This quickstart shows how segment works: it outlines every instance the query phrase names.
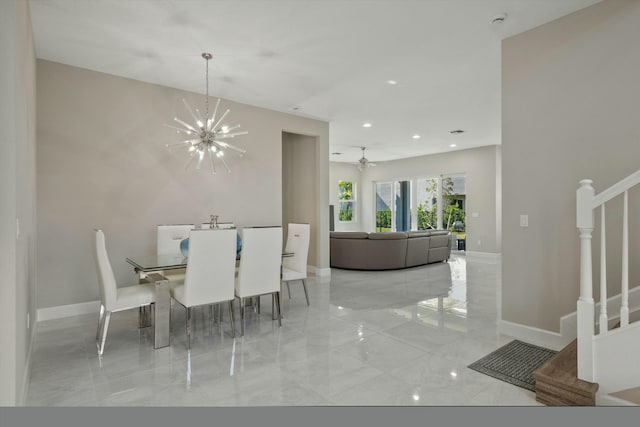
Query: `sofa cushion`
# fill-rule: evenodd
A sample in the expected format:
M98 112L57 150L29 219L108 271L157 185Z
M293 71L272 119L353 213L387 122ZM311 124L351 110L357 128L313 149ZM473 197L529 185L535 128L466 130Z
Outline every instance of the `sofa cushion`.
M367 255L366 269L371 270L378 270L397 269L405 267L407 245L408 239L396 236L396 238L384 239L367 239L366 251Z
M427 230L420 230L416 231L410 231L408 234L408 238L427 237L431 236L431 231Z
M430 238L430 248L434 248L443 247L445 248L449 246L450 238L448 234L444 234L446 235L431 235Z
M368 239L372 240L400 240L408 238L408 233L404 232L381 232L377 233L369 233Z
M335 232L330 232L330 238L339 239L367 239L368 237L368 233L366 232L337 232L333 231Z
M428 263L430 237L415 235L407 239L407 250L405 263L405 267L411 267L426 264Z

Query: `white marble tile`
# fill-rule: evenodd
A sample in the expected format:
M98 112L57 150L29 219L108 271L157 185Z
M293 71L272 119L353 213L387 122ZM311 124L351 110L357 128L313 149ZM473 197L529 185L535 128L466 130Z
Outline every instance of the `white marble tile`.
M291 300L285 290L282 296L282 328L272 318L271 298L263 296L260 314L248 306L244 337L232 338L228 314L225 307L222 323L210 322L207 308L195 310L190 352L187 348L183 308L177 305L172 310L171 347L153 350L152 328L137 330L137 310L113 314L104 356L98 358L95 343L96 314L39 322L32 354L27 406L271 406L394 405L398 406L461 405L538 405L533 393L468 369L467 365L512 340L497 332L497 289L500 265L480 261L466 262L464 255L454 254L449 262L395 271L368 272L333 269L331 277L309 278L307 282L311 306L307 306L301 286L293 283ZM236 327L239 334L239 315L236 303Z

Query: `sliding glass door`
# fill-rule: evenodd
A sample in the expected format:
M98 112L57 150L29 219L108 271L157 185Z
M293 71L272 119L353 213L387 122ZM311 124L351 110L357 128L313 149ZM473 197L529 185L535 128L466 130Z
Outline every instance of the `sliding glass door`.
M411 229L412 220L411 181L391 181L387 182L379 182L375 183L375 198L376 220L375 231L381 232L396 231L407 231Z
M462 174L450 174L437 177L428 177L380 182L374 183L375 197L375 231L379 232L436 229L447 229L459 239L464 239L466 231L466 176Z

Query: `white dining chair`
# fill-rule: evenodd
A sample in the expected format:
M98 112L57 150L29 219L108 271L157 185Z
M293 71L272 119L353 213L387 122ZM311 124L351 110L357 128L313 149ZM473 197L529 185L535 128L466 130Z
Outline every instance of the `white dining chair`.
M155 302L155 287L151 284L136 284L118 288L106 248L105 236L102 230L99 229L95 231L95 255L98 273L98 277L100 296L100 306L96 340L99 355L103 355L110 319L112 313L131 309L149 306ZM142 325L139 320L139 327Z
M256 227L254 228L244 228L242 234L243 244L235 287L235 293L240 301L240 310L241 336L244 336L245 308L245 299L268 294L272 294L272 315L277 313L276 317L281 327L280 292L281 285L280 278L282 259L282 227Z
M157 225L157 255L181 255L180 245L181 241L189 237L190 231L195 228L194 224L177 224L173 225Z
M199 229L190 231L189 242L189 254L184 282L171 283L170 293L174 300L184 306L186 311L186 322L187 348L190 349L191 333L191 315L193 307L228 302L229 306L231 329L231 334L235 338L235 329L233 311L236 253L236 229L215 230Z
M189 237L190 231L196 227L192 224L168 224L166 225L157 225L157 255L169 255L182 256L180 245L183 240ZM185 272L184 269L178 269L161 272L170 282L176 282L184 280L185 276Z
M307 274L307 265L310 237L310 224L289 223L285 252L293 253L293 256L283 258L282 263L282 282L286 284L289 298L291 300L291 293L289 285L291 281L301 281L303 286L304 291L307 304L309 307L309 298L306 284Z

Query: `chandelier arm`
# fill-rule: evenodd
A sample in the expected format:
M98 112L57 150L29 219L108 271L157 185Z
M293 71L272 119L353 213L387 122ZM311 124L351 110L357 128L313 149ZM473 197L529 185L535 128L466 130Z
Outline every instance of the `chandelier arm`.
M210 160L210 165L212 170L212 174L216 174L216 172L214 162L213 155L211 150L209 150L208 152L209 162Z
M181 146L186 146L190 147L193 143L194 140L186 140L178 142L165 144L167 148L171 148Z
M236 125L231 127L226 126L222 126L219 131L220 132L223 134L226 134L236 129L240 128L241 125L239 124Z
M239 136L248 134L248 131L241 131L239 132L231 133L227 133L219 135L218 135L215 137L221 139L230 138L234 138L235 136Z
M200 120L198 118L191 107L183 97L182 101L186 108L193 118L196 123Z
M190 157L191 157L187 164L186 163L185 170L189 170L188 169L193 162L195 158L194 152L192 152Z
M215 143L224 148L230 149L235 151L241 154L245 154L246 152L246 150L242 149L232 145L225 142L219 141L214 140Z
M200 111L198 108L195 108L195 112L198 118L197 121L197 125L201 128L205 127L204 126L204 123L201 112Z
M204 152L200 150L197 151L198 155L198 161L196 167L197 170L199 170L201 166L202 162L204 158Z
M219 128L218 127L218 126L230 111L230 109L227 109L216 123L212 128L213 129Z
M193 135L198 132L196 132L192 130L182 128L178 128L178 127L172 125L164 124L164 126L174 129L180 132L184 133L188 135Z
M231 173L231 171L223 157L223 155L221 151L219 156L217 156L223 164L226 169L228 173Z
M196 129L187 123L183 121L177 117L175 117L174 120L185 127L186 128L196 133L197 135L198 131Z
M220 105L221 100L222 99L218 98L216 104L214 108L214 110L210 119L210 123L212 123L216 120L215 119L219 105ZM210 127L209 130L213 129L213 127Z

